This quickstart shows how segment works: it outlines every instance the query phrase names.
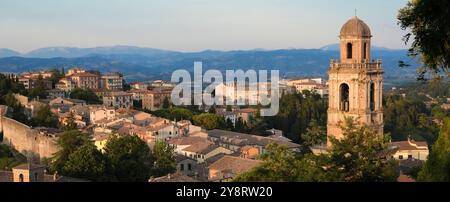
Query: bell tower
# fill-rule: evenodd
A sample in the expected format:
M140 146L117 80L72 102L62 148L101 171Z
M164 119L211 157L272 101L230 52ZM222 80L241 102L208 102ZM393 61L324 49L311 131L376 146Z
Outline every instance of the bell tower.
M356 16L346 22L341 29L340 36L340 60L331 60L328 73L329 77L329 103L328 114L327 135L328 137L342 138L342 132L339 125L344 122L347 117L353 117L356 122L361 125L366 125L375 129L379 134L383 134L383 121L382 94L383 72L381 60L371 60L371 31L367 24L366 24ZM329 139L327 145L331 147Z

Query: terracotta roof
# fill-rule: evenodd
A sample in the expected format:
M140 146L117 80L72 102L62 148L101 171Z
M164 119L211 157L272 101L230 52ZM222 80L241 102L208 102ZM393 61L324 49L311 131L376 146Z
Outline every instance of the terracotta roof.
M208 142L208 140L204 138L200 137L176 137L178 138L173 138L168 141L169 144L178 145L192 145L201 142Z
M197 142L188 147L183 149L183 151L191 152L199 154L207 154L212 151L218 148L219 147L209 142Z
M428 144L425 142L407 141L400 141L398 142L392 142L391 145L395 147L399 150L428 150Z
M207 168L211 169L218 170L222 171L227 170L236 175L250 170L255 167L261 164L262 162L263 161L242 158L230 156L226 155L212 164Z
M130 93L125 92L121 91L117 92L111 92L111 96L132 96L132 94Z
M199 182L199 180L197 180L191 177L184 175L183 175L180 173L173 173L175 174L171 174L161 177L156 178L152 178L148 181L151 182Z
M166 124L158 125L150 125L146 127L148 130L153 131L157 131L163 129L172 125L173 124L167 123Z
M110 136L112 134L104 133L95 133L92 135L92 139L95 141L100 141L107 140Z
M217 154L211 157L206 159L206 163L209 165L212 164L225 156L225 155L224 153L221 153Z
M217 138L224 142L235 145L239 146L254 145L262 146L264 147L273 142L282 145L284 145L290 148L298 148L301 146L299 145L291 142L281 141L276 139L260 136L247 134L228 131L216 129L208 131L208 136Z
M71 77L99 77L99 75L89 73L83 72L85 73L76 73L71 75Z

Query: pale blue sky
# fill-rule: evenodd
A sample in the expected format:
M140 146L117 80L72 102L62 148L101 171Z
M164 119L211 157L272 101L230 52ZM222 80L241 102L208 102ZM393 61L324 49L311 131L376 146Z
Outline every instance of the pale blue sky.
M184 51L198 51L207 49L222 50L251 49L260 48L269 49L292 48L316 48L333 43L337 43L339 31L343 23L354 15L354 8L358 10L358 16L368 24L372 30L374 44L391 48L405 48L401 39L404 33L397 25L396 17L398 10L406 4L407 0L247 0L0 0L0 48L9 48L23 52L42 47L57 46L89 47L119 45L128 45Z

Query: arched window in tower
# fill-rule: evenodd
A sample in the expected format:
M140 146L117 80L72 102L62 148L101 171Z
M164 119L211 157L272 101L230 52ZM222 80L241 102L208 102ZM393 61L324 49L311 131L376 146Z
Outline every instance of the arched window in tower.
M367 59L367 43L364 43L363 48L363 59Z
M375 110L375 86L373 82L371 82L370 87L370 110L373 111Z
M340 110L348 113L350 104L349 101L349 86L346 84L341 84L340 89Z
M351 43L347 43L347 59L352 59L352 44Z

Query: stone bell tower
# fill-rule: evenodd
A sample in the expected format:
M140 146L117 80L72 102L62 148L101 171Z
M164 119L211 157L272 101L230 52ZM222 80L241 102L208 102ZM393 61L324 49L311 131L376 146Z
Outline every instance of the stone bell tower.
M371 31L367 24L355 16L344 24L340 33L340 60L331 60L329 70L329 102L327 132L328 137L342 138L342 132L339 125L344 122L346 117L353 117L360 126L364 124L374 128L379 134L383 134L382 90L383 76L382 78L383 71L381 65L381 60L371 60ZM331 147L329 139L327 145Z

